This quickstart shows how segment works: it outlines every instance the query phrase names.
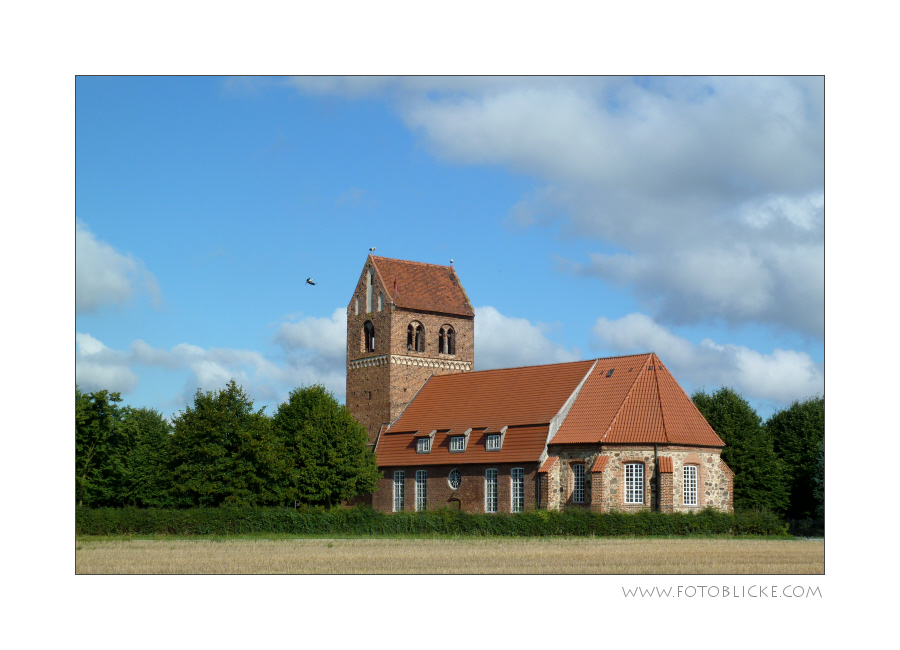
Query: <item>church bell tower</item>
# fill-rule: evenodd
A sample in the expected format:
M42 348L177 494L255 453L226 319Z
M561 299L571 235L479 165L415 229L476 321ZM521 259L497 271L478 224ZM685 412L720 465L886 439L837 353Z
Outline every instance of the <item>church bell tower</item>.
M366 427L371 445L375 443L382 425L393 422L431 375L467 372L474 370L474 311L453 267L385 258L369 255L347 308L347 349L346 404L351 413Z

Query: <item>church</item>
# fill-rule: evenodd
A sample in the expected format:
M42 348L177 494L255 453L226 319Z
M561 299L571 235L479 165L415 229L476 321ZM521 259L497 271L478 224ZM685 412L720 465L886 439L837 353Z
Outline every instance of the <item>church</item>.
M724 445L655 352L531 367L474 371L474 310L453 267L369 256L347 308L347 356L346 405L365 427L383 474L371 502L381 512L413 511L446 507L470 512L513 513L538 509L585 508L596 512L650 510L665 512L692 512L708 507L733 511L733 473L719 456Z

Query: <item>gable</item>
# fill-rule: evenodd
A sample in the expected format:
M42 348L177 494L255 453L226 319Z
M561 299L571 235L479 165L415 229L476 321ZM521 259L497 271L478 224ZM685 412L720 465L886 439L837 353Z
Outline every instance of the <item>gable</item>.
M590 443L623 444L676 444L723 447L724 443L716 434L656 355L648 354L599 359L568 415L551 442L555 444Z
M474 311L453 267L429 264L374 256L369 256L387 296L398 307L414 311L424 311L474 317Z

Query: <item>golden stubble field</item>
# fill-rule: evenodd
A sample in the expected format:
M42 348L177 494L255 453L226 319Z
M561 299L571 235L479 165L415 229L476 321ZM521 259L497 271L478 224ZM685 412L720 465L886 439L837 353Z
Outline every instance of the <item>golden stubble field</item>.
M824 542L820 540L713 539L495 538L423 539L302 539L258 540L246 539L200 540L172 539L144 540L115 538L107 540L76 540L76 573L81 574L824 574Z

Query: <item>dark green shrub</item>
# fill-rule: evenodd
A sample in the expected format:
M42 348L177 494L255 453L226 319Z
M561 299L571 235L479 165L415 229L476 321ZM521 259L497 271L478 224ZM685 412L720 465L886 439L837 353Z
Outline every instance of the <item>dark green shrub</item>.
M787 535L787 524L769 510L751 510L728 514L707 509L697 514L685 513L665 514L652 511L595 513L580 509L564 511L535 511L517 514L469 514L449 509L383 514L364 506L345 508L302 507L296 510L289 508L232 506L216 508L168 509L145 508L76 508L76 535L225 535L259 533L309 535L455 535L482 536L607 536L766 535Z

